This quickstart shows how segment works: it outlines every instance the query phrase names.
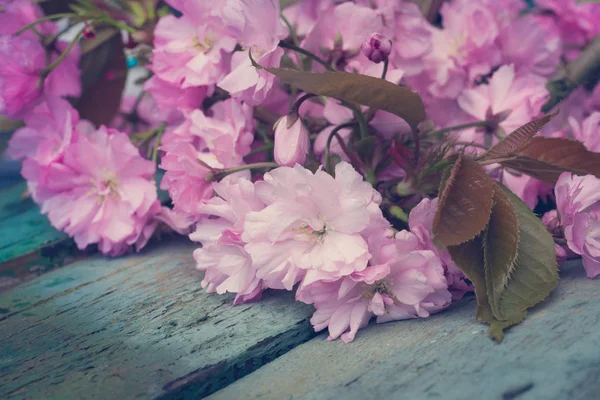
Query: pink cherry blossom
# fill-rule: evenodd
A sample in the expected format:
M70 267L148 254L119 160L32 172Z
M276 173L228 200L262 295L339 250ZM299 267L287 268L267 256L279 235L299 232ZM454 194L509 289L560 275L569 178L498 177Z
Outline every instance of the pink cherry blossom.
M76 96L80 95L79 71L77 67L79 60L79 52L75 49L71 51L63 61L57 67L53 69L43 81L43 91L40 87L42 72L46 66L46 55L44 49L38 40L20 36L2 35L0 39L0 57L3 61L0 65L0 113L12 119L24 118L36 104L42 94L49 96ZM57 47L64 50L64 42L58 42ZM59 55L54 53L50 59L56 59Z
M490 79L488 84L480 85L474 88L465 90L458 98L458 103L463 110L479 121L488 120L504 113L509 113L505 119L498 124L507 134L533 119L539 112L539 108L543 103L547 94L545 87L546 80L540 76L531 74L523 75L516 73L514 65L507 65L499 68Z
M156 168L153 163L142 158L137 150L131 143L127 135L118 132L109 134L106 128L102 127L90 137L82 135L65 149L62 159L41 168L37 177L40 204L42 213L47 215L53 226L74 238L78 248L83 249L93 243L97 243L100 250L107 255L121 255L136 243L138 251L144 245L150 235L145 230L147 223L160 209L153 177ZM34 161L28 158L24 165L24 174L28 175L28 169Z
M214 189L217 196L205 202L201 209L204 214L220 218L216 219L205 219L199 222L195 232L190 235L191 239L202 243L202 247L194 250L194 257L197 263L197 269L205 272L202 287L206 288L208 293L215 292L221 294L228 292L236 293L235 304L258 300L268 285L256 275L257 270L254 266L251 258L244 248L244 242L240 239L245 218L248 213L254 211L260 211L265 206L258 198L256 194L254 184L246 178L229 176L219 183L214 183Z
M565 172L558 179L555 189L557 208L561 226L564 228L564 233L569 249L575 253L581 255L588 277L593 278L600 274L600 180L592 175L578 176Z
M250 54L258 64L268 67L278 67L284 52L278 45L280 40L288 36L289 32L281 20L279 2L259 0L237 0L229 5L232 9L231 14L242 13L231 20L233 26L238 25L238 29L241 33L240 38L243 45L247 50L235 53L232 58L232 69L230 73L219 81L218 85L229 92L235 97L239 98L250 104L257 104L262 103L272 88L276 79L274 75L263 69L258 69L251 64Z
M373 249L374 257L380 260L386 260L386 263L373 265L332 282L318 281L299 290L302 298L314 304L316 310L311 320L316 332L328 328L329 334L328 340L333 340L341 336L342 340L347 343L353 341L358 330L367 325L370 319L375 316L378 323L420 317L425 317L448 306L451 301L451 295L448 289L441 260L430 250L418 250L418 241L414 235L406 231L401 231L393 238L387 239L384 246L379 249Z
M166 81L179 86L184 89L195 86L212 85L228 73L230 54L235 48L239 32L225 25L223 21L223 7L213 7L211 3L206 1L182 0L179 9L184 15L179 18L169 15L160 19L154 33L154 48L152 62L152 69L158 77Z
M249 153L253 138L252 123L252 109L248 106L242 104L234 99L230 99L214 105L210 110L211 116L206 115L200 110L195 110L190 113L187 120L183 124L164 136L161 149L164 153L160 167L166 171L161 184L161 189L168 190L176 210L198 216L203 201L211 198L213 189L212 184L206 178L212 167L217 169L238 166L243 162L243 156Z
M7 151L7 155L14 159L33 158L42 165L46 165L60 157L67 146L75 140L77 136L76 127L79 122L79 114L66 100L56 97L46 97L45 101L38 105L25 120L25 127L18 129L11 137Z
M336 165L335 178L321 170L314 174L300 166L278 168L264 175L264 181L256 182L256 192L259 198L266 206L263 210L247 213L242 238L247 243L245 247L258 269L257 276L268 280L272 274L297 276L306 271L303 286L322 279L334 279L365 269L370 256L365 236L370 226L383 218L378 205L382 197L348 164L343 162ZM290 290L295 280L290 279L286 282L286 289Z

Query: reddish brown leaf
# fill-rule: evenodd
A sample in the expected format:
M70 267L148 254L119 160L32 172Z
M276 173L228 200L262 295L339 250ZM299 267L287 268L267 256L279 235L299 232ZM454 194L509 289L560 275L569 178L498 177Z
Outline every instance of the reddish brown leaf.
M419 123L425 120L425 112L423 102L418 94L405 87L401 87L385 80L363 75L351 73L330 71L321 73L306 72L285 68L274 68L262 67L285 82L289 83L306 92L339 99L352 103L359 104L387 111L398 116L406 121L416 131Z
M81 63L83 74L82 79L83 93L76 105L81 117L89 120L97 125L110 123L118 112L120 107L122 93L125 85L127 70L123 43L120 35L102 34L98 36L107 39L97 44L91 51L83 55Z
M549 114L525 124L514 131L495 145L490 148L481 158L483 160L499 160L504 158L513 154L525 146L534 136L538 132L552 119L558 114L559 110L558 110L552 114Z
M491 214L489 223L485 230L470 241L456 246L449 246L448 250L454 262L472 282L474 286L478 304L477 319L490 324L489 336L499 342L503 339L505 329L522 321L527 314L527 310L547 297L556 286L558 279L556 257L553 238L538 217L514 194L499 184L495 184L494 194L495 202Z
M534 137L526 146L517 153L515 157L501 162L502 165L516 170L551 184L555 184L560 174L566 171L581 175L592 174L600 179L600 153L588 151L582 143L577 141L561 138L556 138Z
M476 161L466 158L461 155L454 165L443 187L440 191L440 198L437 212L433 222L433 231L435 240L445 246L454 246L471 240L485 228L490 218L495 181L489 178L483 169Z

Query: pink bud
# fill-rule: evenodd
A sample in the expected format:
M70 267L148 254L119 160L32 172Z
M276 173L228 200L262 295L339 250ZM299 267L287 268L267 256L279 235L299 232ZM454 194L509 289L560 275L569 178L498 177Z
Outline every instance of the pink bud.
M361 49L363 53L367 58L375 63L379 63L386 60L391 52L392 44L391 40L387 38L383 35L379 33L373 33L370 37L365 40L361 46Z
M289 114L279 119L274 126L274 158L277 163L282 166L293 166L297 163L302 165L305 161L310 145L309 132L302 120L297 114Z

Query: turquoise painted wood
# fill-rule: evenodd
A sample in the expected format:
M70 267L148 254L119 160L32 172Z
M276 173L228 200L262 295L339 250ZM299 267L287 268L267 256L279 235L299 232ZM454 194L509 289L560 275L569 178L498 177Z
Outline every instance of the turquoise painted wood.
M207 295L200 286L201 274L195 270L191 252L198 245L182 239L160 244L139 253L116 259L108 259L98 255L52 271L0 295L0 398L29 399L200 398L225 386L314 336L308 320L312 308L295 302L291 293L268 294L260 303L231 306L232 296Z
M51 226L46 217L40 213L39 207L30 199L23 198L26 186L22 183L0 191L0 288L18 283L54 266L64 264L66 259L73 255L75 247L72 241L63 233L59 232Z
M327 342L325 334L297 347L273 362L209 397L210 400L257 399L265 400L296 399L317 400L414 399L559 400L597 400L600 396L600 281L587 279L579 262L573 262L561 271L561 283L551 298L534 309L523 323L509 330L503 343L497 344L486 337L486 327L474 321L475 305L473 296L465 299L446 311L425 320L404 321L372 326L360 331L353 343Z

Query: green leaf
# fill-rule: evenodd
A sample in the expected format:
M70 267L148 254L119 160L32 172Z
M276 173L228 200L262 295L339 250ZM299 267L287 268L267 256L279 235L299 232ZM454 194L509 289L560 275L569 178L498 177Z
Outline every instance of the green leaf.
M538 132L552 119L558 114L559 110L555 112L544 116L538 119L532 121L520 127L489 149L481 158L481 160L499 160L504 158L513 154L525 146L534 136Z
M330 71L321 73L307 72L284 68L276 68L262 67L282 80L308 93L312 93L322 96L332 97L352 103L359 104L389 112L403 119L416 131L419 123L425 120L425 112L423 102L418 94L405 87L401 87L385 80L358 74L343 72L334 72Z
M448 248L450 255L456 264L474 284L478 304L477 319L490 324L489 336L499 342L503 340L505 329L520 322L525 318L528 309L546 298L558 283L558 271L553 238L542 223L519 198L507 189L497 184L494 191L494 205L490 218L490 222L486 230L468 242Z
M588 151L582 142L561 138L556 138L534 137L528 144L516 153L514 157L500 162L503 166L511 168L551 184L555 184L559 176L563 172L568 171L580 175L592 174L600 179L600 153Z
M489 178L483 169L476 161L466 158L461 155L457 160L451 170L449 175L440 191L438 208L433 223L434 240L444 246L451 246L460 244L471 240L487 226L490 216L492 207L495 181Z
M508 196L499 186L495 185L493 200L494 201L489 222L482 238L484 257L484 272L489 303L493 314L499 319L501 315L499 304L501 296L506 289L510 277L514 269L519 241L519 221L511 201Z

